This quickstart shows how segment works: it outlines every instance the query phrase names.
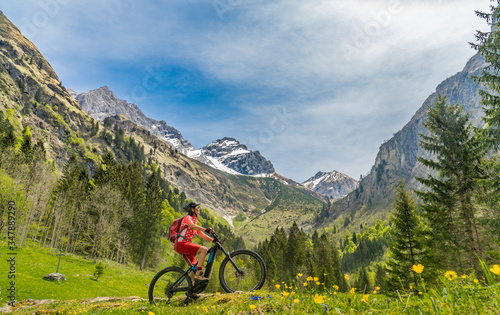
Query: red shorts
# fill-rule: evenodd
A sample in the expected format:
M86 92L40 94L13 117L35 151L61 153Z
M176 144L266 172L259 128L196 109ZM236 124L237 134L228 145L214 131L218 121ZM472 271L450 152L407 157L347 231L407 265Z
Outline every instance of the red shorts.
M174 246L175 251L181 254L186 254L188 258L192 265L196 265L197 262L195 257L201 245L189 242L178 242L177 245L176 250Z

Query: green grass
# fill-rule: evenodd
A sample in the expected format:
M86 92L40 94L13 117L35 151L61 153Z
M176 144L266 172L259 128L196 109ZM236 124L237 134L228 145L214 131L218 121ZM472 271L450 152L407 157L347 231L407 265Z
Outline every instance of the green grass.
M498 314L500 307L500 266L488 266L482 262L484 273L484 280L478 279L473 275L448 277L438 276L440 285L426 288L423 281L414 288L397 292L390 296L381 294L377 291L369 294L359 294L355 289L348 293L336 292L336 285L328 288L311 277L301 274L297 275L297 280L290 284L280 283L266 283L266 290L249 293L239 293L223 294L219 292L204 295L199 299L184 307L185 296L179 293L168 305L152 306L147 300L147 287L154 273L150 271L139 272L135 266L125 266L107 261L104 274L98 281L92 280L96 265L90 260L68 254L62 258L60 272L66 275L67 281L60 283L43 280L44 275L54 272L57 266L58 257L50 254L48 250L35 247L28 247L16 250L16 276L17 302L12 308L7 306L8 271L9 267L7 261L11 256L4 242L0 248L0 272L0 284L3 289L0 302L3 307L0 312L13 312L17 314L127 314L135 313L152 315L161 314L330 314Z
M0 250L0 285L3 290L0 299L2 304L7 300L8 294L7 289L12 279L7 278L10 266L7 260L11 257L15 257L15 283L17 300L36 299L56 299L61 300L80 299L99 296L138 296L146 298L149 283L154 275L151 271L139 271L137 267L123 265L109 261L104 261L105 268L102 277L95 281L93 275L96 266L92 259L88 259L67 253L61 260L59 272L65 275L67 281L63 282L48 281L43 279L45 275L56 272L59 257L50 254L48 249L43 249L36 247L26 247L15 250L17 256L10 255L6 243L1 243Z

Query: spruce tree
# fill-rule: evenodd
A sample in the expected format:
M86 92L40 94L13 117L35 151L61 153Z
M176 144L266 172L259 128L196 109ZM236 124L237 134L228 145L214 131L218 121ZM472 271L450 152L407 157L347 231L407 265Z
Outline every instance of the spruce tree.
M388 285L390 290L408 288L409 284L416 281L415 274L411 274L412 266L422 262L424 251L422 241L422 226L418 214L418 206L414 197L409 194L401 180L396 190L394 205L394 211L391 215L392 228L391 233L393 239L390 244L389 254L390 258L387 262L387 270L390 276L388 280Z
M431 132L429 136L421 134L420 146L435 157L428 159L419 157L418 161L432 170L436 171L437 175L429 175L425 178L417 178L418 181L426 186L426 190L416 192L423 200L422 209L430 228L430 247L433 248L441 268L456 270L464 274L467 269L474 268L476 272L481 272L477 256L482 257L481 243L477 230L476 208L474 202L474 194L477 189L478 168L485 153L480 138L475 135L473 127L469 124L469 116L463 114L462 106L458 104L448 104L445 96L440 95L434 105L428 109L427 118L423 125Z
M143 270L148 260L151 261L154 253L161 244L160 239L162 213L161 203L162 205L161 192L155 171L153 172L149 178L144 191L144 195L146 201L144 205L141 209L135 209L134 218L135 237L137 237L137 246L138 254L137 258L140 265L140 269Z

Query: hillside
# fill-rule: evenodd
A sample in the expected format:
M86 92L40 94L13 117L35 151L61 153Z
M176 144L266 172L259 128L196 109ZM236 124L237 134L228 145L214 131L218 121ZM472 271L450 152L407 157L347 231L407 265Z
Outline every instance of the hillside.
M437 100L438 94L446 95L450 102L463 104L465 113L469 113L472 125L481 126L482 109L478 95L479 87L470 76L478 76L485 65L482 57L477 53L467 63L463 70L443 81L425 101L409 122L389 140L381 145L369 174L360 181L359 187L343 199L333 203L330 213L330 219L321 226L326 227L332 224L331 220L343 220L346 214L353 216L356 211L363 209L358 215L353 226L354 230L361 223L373 224L379 218L386 219L391 208L396 185L400 179L407 183L407 188L420 189L420 184L415 180L415 176L425 177L430 171L417 161L417 157L429 158L430 154L419 147L419 134L429 135L428 131L422 124L426 117L426 109Z
M85 162L88 173L92 175L101 163L101 156L106 152L113 152L119 162L128 163L137 159L130 148L123 145L123 140L134 143L134 148L144 152L144 158L157 165L168 182L175 188L185 192L188 199L195 199L225 218L231 223L231 219L241 213L246 217L254 217L262 215L262 211L270 212L276 210L294 213L305 208L316 209L321 208L322 202L302 190L284 185L273 179L266 179L229 175L190 158L171 147L147 130L133 123L122 116L113 116L106 123L100 124L82 110L80 106L61 83L49 63L32 43L20 34L19 30L1 12L0 17L0 107L7 117L16 124L15 133L19 136L25 127L29 127L34 143L43 142L47 156L59 170L63 170L66 162L73 153L77 153ZM262 229L262 235L266 235L268 229ZM251 222L244 228L253 226Z

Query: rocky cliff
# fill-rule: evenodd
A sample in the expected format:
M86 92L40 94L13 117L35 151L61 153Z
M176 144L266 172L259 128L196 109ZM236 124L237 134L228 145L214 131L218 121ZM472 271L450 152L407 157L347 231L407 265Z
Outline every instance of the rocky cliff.
M136 104L129 103L125 100L121 100L106 86L80 94L75 97L82 109L94 118L101 121L110 116L123 115L139 126L149 130L154 134L174 148L183 153L189 150L194 150L194 148L182 135L177 129L168 125L164 120L158 121L147 117L139 108Z
M392 208L392 203L396 185L400 179L407 183L408 187L418 189L422 188L416 180L415 176L423 177L432 172L417 161L418 156L430 159L431 155L419 146L419 134L429 135L428 130L423 126L426 116L426 109L435 102L439 94L446 95L449 102L462 104L465 112L470 115L471 123L476 126L482 126L481 117L483 113L480 101L478 84L473 80L472 76L478 76L485 65L484 60L480 55L476 54L467 63L462 71L443 81L430 96L426 99L421 107L407 124L389 140L381 145L370 173L362 179L357 189L344 198L336 202L333 206L334 219L344 212L356 211L365 205L370 211L379 211Z
M215 164L221 163L228 168L244 175L252 175L271 174L275 172L274 167L271 162L266 159L257 151L250 151L245 145L241 144L234 138L224 137L225 138L214 141L201 149L204 155L210 159Z

